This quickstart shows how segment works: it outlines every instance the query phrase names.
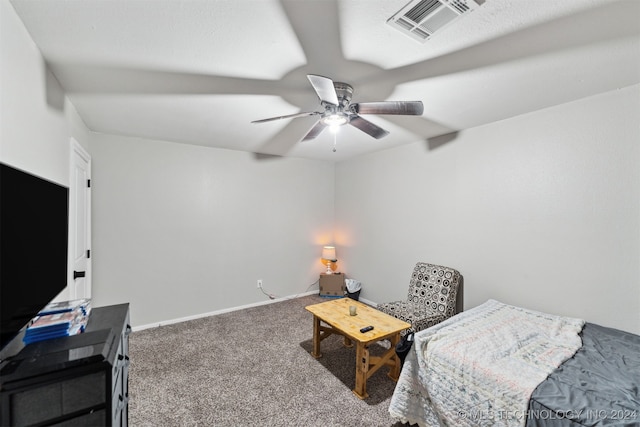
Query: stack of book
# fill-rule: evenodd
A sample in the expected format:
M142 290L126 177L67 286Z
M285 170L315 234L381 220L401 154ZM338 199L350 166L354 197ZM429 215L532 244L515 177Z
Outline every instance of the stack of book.
M91 308L90 299L81 299L76 300L51 303L41 310L28 326L22 341L27 344L39 341L55 338L74 335L83 332L86 326Z

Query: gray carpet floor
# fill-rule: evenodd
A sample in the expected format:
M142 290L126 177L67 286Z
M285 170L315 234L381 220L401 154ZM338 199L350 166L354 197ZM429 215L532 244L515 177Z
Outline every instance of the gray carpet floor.
M368 399L360 400L351 391L355 384L355 348L343 347L341 336L333 335L321 342L322 359L314 359L310 354L312 346L312 315L303 307L327 300L313 295L176 324L134 332L130 335L129 424L133 426L402 426L389 416L388 407L396 383L387 377L388 368L379 369L367 382ZM371 354L383 353L384 348L373 344Z

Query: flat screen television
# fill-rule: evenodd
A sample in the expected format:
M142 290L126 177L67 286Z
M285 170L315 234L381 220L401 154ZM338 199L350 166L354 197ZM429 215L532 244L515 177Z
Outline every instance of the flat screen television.
M0 330L0 349L4 348L39 311L65 288L67 284L69 193L68 188L7 165L0 162Z

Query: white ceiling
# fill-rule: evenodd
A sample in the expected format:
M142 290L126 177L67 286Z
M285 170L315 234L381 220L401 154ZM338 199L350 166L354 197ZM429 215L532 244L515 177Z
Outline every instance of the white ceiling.
M406 0L10 0L85 124L93 131L270 154L337 161L407 143L452 139L436 137L536 110L634 84L640 83L640 0L488 0L480 7L466 14L421 44L385 23L388 19L406 4ZM334 136L326 131L313 141L298 142L316 120L314 116L251 125L250 121L304 111L321 111L318 99L305 74L319 74L354 85L353 102L388 100L422 100L426 108L422 116L370 116L366 118L391 132L379 141L351 126L343 126L337 136L337 151L333 153Z

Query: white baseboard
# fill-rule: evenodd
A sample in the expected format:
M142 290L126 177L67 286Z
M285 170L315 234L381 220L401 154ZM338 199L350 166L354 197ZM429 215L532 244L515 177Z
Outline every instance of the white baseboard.
M300 297L310 295L317 294L319 290L313 290L308 292L293 295L285 297L277 298L250 304L214 311L180 318L172 319L150 324L136 326L132 327L133 332L151 328L178 323L221 314L258 306L266 305Z
M361 298L359 298L359 302L360 301L364 303L373 307L377 307L378 303L375 302L367 299Z

